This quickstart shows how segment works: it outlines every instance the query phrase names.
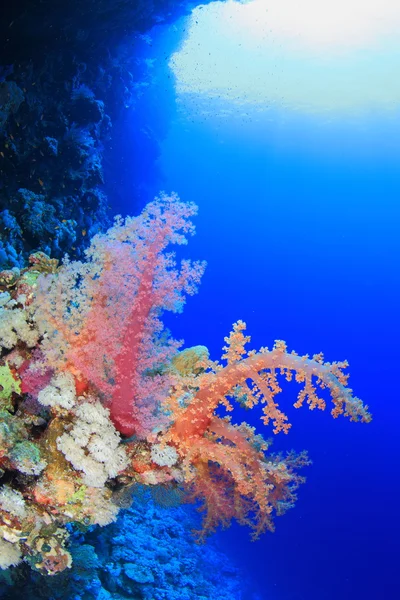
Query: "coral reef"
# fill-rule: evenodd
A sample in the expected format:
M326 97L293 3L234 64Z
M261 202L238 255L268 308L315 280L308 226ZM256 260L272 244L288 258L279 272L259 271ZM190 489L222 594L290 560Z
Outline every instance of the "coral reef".
M81 95L78 78L65 89L56 75L56 61L49 56L43 70L38 72L32 64L22 65L12 73L12 80L1 83L0 95L7 96L0 122L0 171L2 183L0 190L0 263L3 268L22 267L32 252L42 251L60 259L67 250L79 256L88 243L86 236L88 232L93 234L108 225L106 198L101 188L103 181L101 140L105 141L110 125L109 118L105 115L101 101ZM85 102L89 105L85 121L76 122L73 109L78 103L83 115ZM99 108L93 111L93 105Z
M0 457L0 532L3 569L23 561L41 574L54 575L72 566L68 527L69 523L104 526L116 520L122 491L140 486L170 490L202 505L204 517L199 539L234 519L253 528L253 538L273 528L273 520L293 505L298 487L303 480L296 471L309 463L306 454L277 455L269 452L269 444L246 423L236 424L216 410L222 405L230 413L233 399L249 408L262 403L264 424L273 423L275 433L289 431L288 420L275 401L281 378L303 384L295 406L300 407L306 400L310 408L325 408L325 400L317 396L317 388L326 388L333 400L333 416L345 415L354 421L369 422L368 409L351 393L343 370L348 363L324 363L322 355L301 356L288 352L284 343L278 340L272 350L246 351L245 324L239 321L227 338L221 363L211 362L206 348L199 346L178 353L179 345L163 328L163 311L181 311L187 294L196 293L205 263L182 260L179 266L169 246L186 243L186 236L194 231L191 217L196 213L195 205L182 203L176 195L160 194L137 218L118 219L106 234L96 234L86 252L86 262L67 259L60 265L42 253L31 255L30 268L4 273L1 311L0 432L3 441ZM124 567L126 578L137 583L137 567Z
M129 156L129 177L136 204L144 205L143 192L154 169L154 164L167 119L160 118L161 110L156 91L152 95L149 91L157 86L149 53L151 42L148 32L157 24L170 22L188 12L193 3L158 0L154 2L108 1L63 4L59 2L46 3L23 0L6 5L1 19L0 68L0 269L22 268L32 252L42 251L59 260L67 252L74 258L81 258L92 236L110 226L110 204L116 206L115 181L118 177L116 160L113 165L110 184L105 183L105 162L111 163L115 152L121 162L121 146L125 145L118 132L113 136L113 126L127 109L136 110L145 90L147 94L146 110L135 114L135 126L130 133L132 147ZM141 157L147 156L147 169L140 168L137 148ZM162 110L168 112L167 93L164 85Z
M23 595L27 600L73 598L77 600L100 600L134 598L145 600L193 600L214 598L220 600L238 600L242 599L243 576L212 543L200 546L193 543L190 531L198 526L196 512L188 506L177 507L173 505L166 507L156 504L149 495L141 492L134 495L132 508L122 510L116 522L101 529L83 534L76 529L71 532L69 549L73 560L71 568L55 577L43 578L39 573L30 571L24 564L13 570L0 572L0 599L13 600ZM175 502L170 491L165 491L165 501Z

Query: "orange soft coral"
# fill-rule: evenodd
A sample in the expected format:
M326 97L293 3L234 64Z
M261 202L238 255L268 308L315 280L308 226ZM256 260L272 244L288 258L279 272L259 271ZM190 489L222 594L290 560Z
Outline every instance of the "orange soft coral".
M202 531L197 533L200 539L220 526L227 527L233 518L243 525L247 525L253 530L252 539L257 539L260 534L267 530L274 531L273 516L282 514L293 505L296 498L295 492L298 486L304 479L297 474L296 468L304 466L309 462L306 454L284 456L272 454L265 455L268 445L262 437L255 434L254 429L244 423L238 426L231 424L228 418L222 419L214 416L205 436L201 436L189 446L185 446L183 462L185 481L191 501L198 500L205 514Z
M197 390L187 407L175 407L176 422L170 432L171 438L186 440L205 433L218 405L222 404L230 409L229 397L239 399L245 407L251 408L260 401L263 405L263 424L274 423L274 434L282 431L287 433L290 426L286 416L280 409L274 398L281 390L277 377L281 373L289 381L294 377L296 382L305 384L298 394L296 408L301 407L306 400L311 409L325 409L325 401L317 395L317 388L329 390L333 404L332 414L335 418L342 414L354 421L370 422L371 418L367 408L359 399L352 395L352 390L346 386L348 377L342 370L348 366L346 361L341 362L325 363L321 354L315 355L310 359L307 355L299 356L294 352L288 353L284 342L276 341L272 351L262 347L259 352L251 351L247 353L244 347L250 338L244 335L245 323L239 321L234 325L233 332L225 340L227 344L223 358L227 363L225 367L218 365L197 377L194 386ZM178 386L175 396L182 393Z
M332 416L336 417L342 414L354 421L368 422L371 418L367 409L347 386L347 376L342 372L348 363L324 363L321 354L311 358L287 352L285 343L278 340L272 350L264 349L247 353L245 346L250 338L244 335L245 323L238 321L226 341L223 358L225 366L209 362L198 375L178 379L167 404L174 421L164 440L175 445L183 461L185 481L190 485L192 497L203 500L207 512L204 523L205 532L213 530L218 523L227 524L234 518L253 527L255 538L266 529L272 529L272 514L281 514L293 502L295 489L302 480L294 473L294 467L301 466L307 462L303 455L284 458L265 454L268 444L246 424L235 426L226 418L216 417L215 410L221 403L228 411L232 410L231 399L236 398L248 409L259 403L263 404L263 424L273 423L275 433L289 431L290 423L275 401L275 395L281 391L277 375L282 375L289 381L293 378L304 385L294 406L299 407L306 401L311 409L325 409L325 401L317 395L317 387L328 389L333 402Z

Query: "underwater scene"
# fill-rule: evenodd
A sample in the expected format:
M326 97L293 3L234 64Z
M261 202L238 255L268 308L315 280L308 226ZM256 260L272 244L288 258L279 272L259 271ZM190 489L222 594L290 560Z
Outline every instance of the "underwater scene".
M3 6L0 21L0 600L399 600L400 401L398 392L400 320L400 5L394 0L79 0L14 0Z

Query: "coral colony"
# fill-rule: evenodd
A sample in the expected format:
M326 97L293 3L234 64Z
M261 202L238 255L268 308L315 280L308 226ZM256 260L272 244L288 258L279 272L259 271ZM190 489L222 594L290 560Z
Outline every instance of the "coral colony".
M291 425L275 400L282 380L295 380L301 387L295 406L325 409L325 401L317 395L318 388L327 389L333 402L332 416L346 415L353 421L370 421L368 410L347 386L346 363L326 363L320 354L311 358L288 352L283 341L277 341L271 350L246 351L245 323L238 321L226 339L221 362L211 361L204 345L178 351L180 344L163 328L162 311L181 311L186 295L195 293L206 265L184 259L178 266L169 245L186 243L186 236L194 231L191 218L197 211L194 205L181 202L176 195L162 195L147 206L138 218L117 219L107 233L94 235L84 261L71 261L67 255L61 265L40 251L30 256L30 266L21 270L16 268L0 273L0 345L2 349L0 372L0 568L5 569L24 561L41 574L54 575L71 566L71 555L68 549L69 523L104 526L114 521L119 509L117 498L121 490L143 486L181 490L189 500L200 503L204 515L200 539L220 526L227 526L234 519L251 527L254 538L273 527L273 515L280 515L293 505L296 490L302 479L296 471L308 462L305 454L276 455L268 452L268 443L246 423L236 424L217 407L232 411L235 399L248 409L261 403L264 425L272 424L275 433L287 433Z

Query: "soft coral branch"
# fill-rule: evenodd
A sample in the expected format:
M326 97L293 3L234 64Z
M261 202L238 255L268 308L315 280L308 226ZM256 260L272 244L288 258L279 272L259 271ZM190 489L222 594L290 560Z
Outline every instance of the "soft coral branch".
M50 366L59 370L69 370L79 379L84 379L103 396L116 427L123 434L145 436L156 423L157 408L169 389L169 375L157 368L169 362L177 350L178 342L161 338L163 327L160 317L163 310L180 311L186 294L193 294L204 270L204 263L183 262L180 268L176 265L173 254L165 251L168 244L186 244L185 235L194 231L190 218L197 212L195 205L180 202L176 195L161 195L136 218L119 219L107 233L95 236L87 252L87 263L67 262L53 279L43 277L39 284L36 315L46 336L41 346Z
M253 526L255 538L265 529L272 529L272 513L280 514L293 503L295 489L302 480L294 473L294 467L304 465L307 460L265 456L266 444L247 424L236 426L216 415L216 409L221 404L232 411L231 398L238 398L248 409L259 403L263 404L263 423L273 423L275 433L288 431L290 424L274 398L281 390L278 381L279 374L304 384L294 405L299 408L306 400L310 408L325 408L325 401L317 396L317 388L327 388L333 403L332 415L336 417L342 414L354 421L369 422L371 417L367 409L347 386L347 376L342 372L348 363L324 363L321 354L311 358L287 352L285 343L278 340L272 350L264 349L247 353L245 346L250 338L244 335L245 324L239 321L226 339L227 344L223 358L228 363L224 366L209 363L209 369L195 377L177 382L174 390L166 405L174 415L174 422L165 436L166 441L175 445L184 462L186 477L192 486L192 496L203 500L206 510L205 531L214 529L219 520L225 523L234 517Z
M191 443L183 449L181 444L177 444L183 454L183 465L191 500L199 500L205 515L202 532L197 532L200 539L221 525L226 528L234 517L240 524L249 526L253 531L252 537L255 539L266 530L274 531L273 516L283 514L287 509L292 507L296 498L295 491L303 479L296 472L297 468L309 464L306 455L291 456L287 459L279 455L265 454L269 445L246 424L234 425L226 418L213 417L205 436L191 437Z
M328 389L333 403L332 414L335 418L342 414L351 420L367 422L372 420L367 408L357 397L352 395L352 390L347 387L347 378L342 369L348 366L346 362L324 363L320 354L312 358L287 352L285 343L281 341L276 342L272 350L263 348L259 353L251 352L244 356L243 347L249 338L241 334L246 325L240 321L234 325L233 333L226 339L229 348L224 356L228 358L228 364L216 371L207 372L198 377L198 389L188 407L181 411L171 430L171 436L184 439L204 434L212 420L215 410L220 403L226 403L226 397L236 397L241 391L241 400L245 406L250 407L259 402L263 404L263 423L273 422L274 433L287 432L290 426L285 415L280 409L274 398L281 390L277 380L277 375L282 374L289 380L294 376L297 383L304 383L304 387L300 390L295 406L300 407L306 400L311 409L318 408L325 409L325 401L317 396L317 388ZM249 380L253 382L252 387L246 384Z

